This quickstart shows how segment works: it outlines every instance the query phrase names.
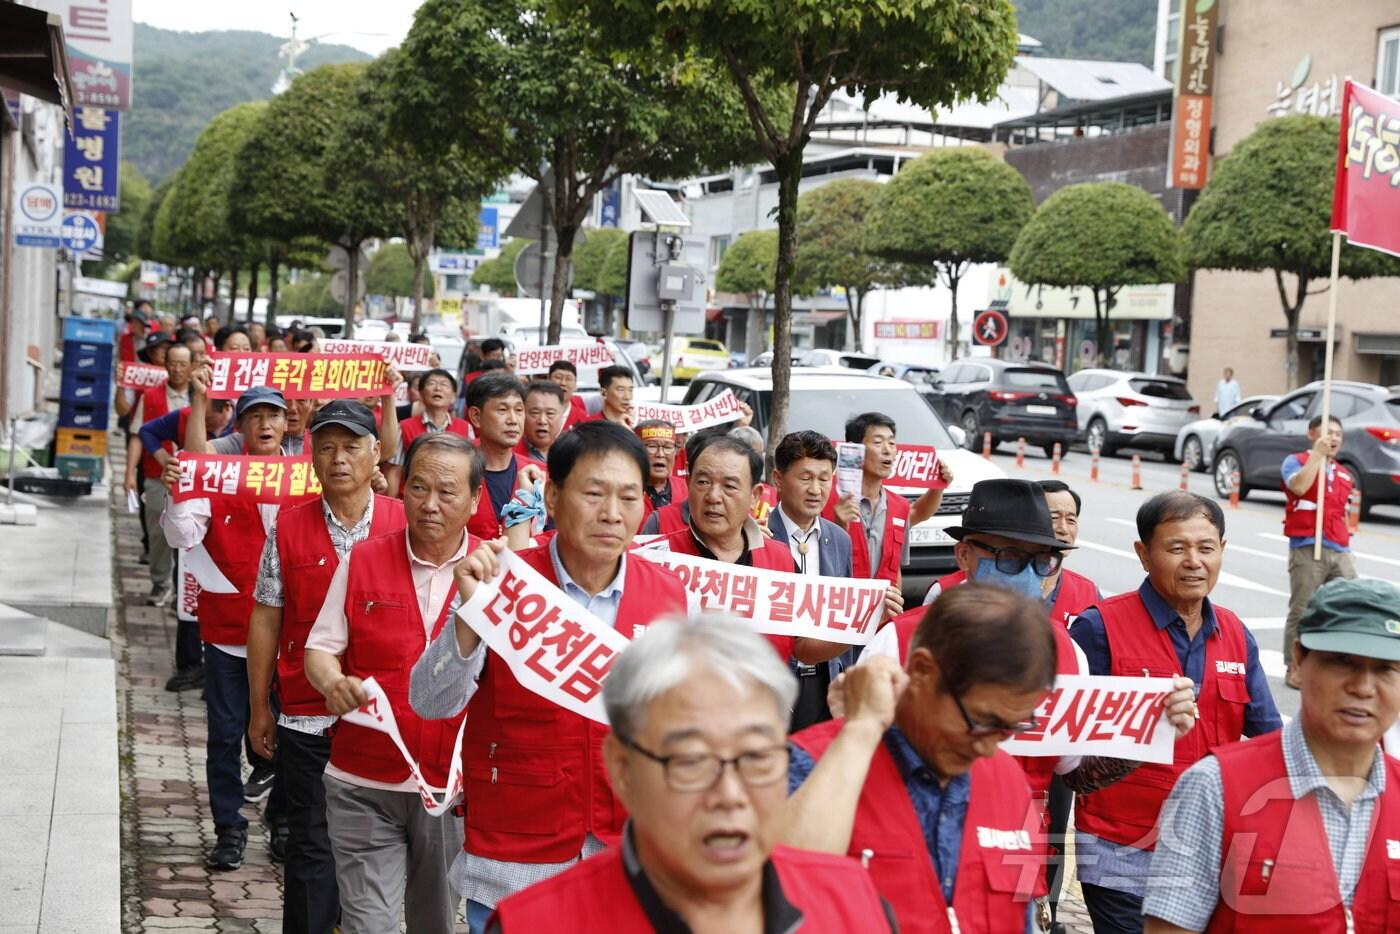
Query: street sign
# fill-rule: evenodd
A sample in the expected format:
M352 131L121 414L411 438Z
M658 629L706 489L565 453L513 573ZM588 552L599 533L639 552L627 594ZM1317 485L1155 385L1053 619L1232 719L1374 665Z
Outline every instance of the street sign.
M531 243L517 255L514 267L514 272L518 290L523 297L541 298L548 294L552 286L556 251L551 250L546 256L541 257L541 244L537 241ZM572 262L569 267L568 277L565 287L566 291L572 287L573 277L573 267Z
M330 295L335 302L344 305L347 297L349 275L347 270L341 269L332 276L329 286ZM360 266L356 280L357 288L356 303L363 299L366 291L364 266Z
M1001 310L989 309L980 312L975 316L973 327L973 337L976 344L987 346L998 346L1006 340L1009 329L1007 317Z
M522 204L503 233L505 238L523 237L539 239L545 227L545 204L544 191L553 188L553 169L545 171L540 181Z
M23 189L15 200L13 211L13 222L16 246L57 248L61 246L63 192L60 186L45 184L33 184Z
M119 138L119 111L94 107L75 107L71 135L65 136L64 159L64 207L111 212L119 211Z
M1296 331L1297 339L1301 341L1320 341L1324 340L1324 329L1320 328L1298 328ZM1270 338L1286 338L1288 335L1288 328L1275 328L1270 331Z
M333 270L349 270L349 254L343 247L335 246L329 252L325 261L326 266ZM369 264L369 257L362 247L358 255L357 269L362 277Z
M1086 339L1080 343L1078 350L1078 355L1082 366L1092 366L1096 359L1096 342Z
M668 255L658 262L656 248L658 237L676 237L676 235L659 234L648 231L633 231L629 240L628 286L625 318L627 329L635 331L666 332L665 315L658 292L659 274L663 266L669 263L681 263L693 267L697 274L692 279L691 299L675 301L673 329L675 333L690 334L703 332L705 324L705 291L702 277L698 271L704 268L706 242L697 238L683 238L680 256Z
M495 207L483 207L479 210L478 219L478 233L476 243L476 249L483 250L497 248L499 244L498 228L499 220L499 210Z
M62 245L74 253L82 253L96 248L100 249L103 237L102 232L94 219L89 215L82 213L69 213L64 217L61 229Z

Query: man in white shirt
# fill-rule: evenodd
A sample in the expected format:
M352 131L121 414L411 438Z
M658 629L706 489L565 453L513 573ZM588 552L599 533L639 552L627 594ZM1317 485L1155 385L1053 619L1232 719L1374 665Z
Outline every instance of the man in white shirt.
M1234 377L1234 370L1227 366L1223 371L1222 379L1218 381L1214 396L1216 412L1221 415L1238 405L1242 398L1242 389L1240 384Z

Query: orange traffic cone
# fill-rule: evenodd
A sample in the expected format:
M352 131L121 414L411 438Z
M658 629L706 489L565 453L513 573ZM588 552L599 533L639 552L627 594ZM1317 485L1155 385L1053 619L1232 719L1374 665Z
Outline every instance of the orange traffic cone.
M1100 455L1098 450L1091 451L1091 459L1090 480L1093 482L1099 482Z
M1187 464L1183 463L1180 468L1179 489L1182 491L1189 491L1189 468Z
M1061 470L1061 466L1062 450L1060 442L1056 442L1053 446L1051 472L1056 475L1060 474Z
M991 432L984 432L983 440L982 455L984 459L991 460L992 450L992 436Z
M1132 458L1132 468L1130 489L1135 490L1143 490L1141 478L1141 462L1140 455L1134 454Z
M1359 529L1360 520L1361 492L1357 489L1353 489L1349 497L1347 519L1348 526L1350 531L1355 532Z
M1026 442L1024 437L1019 437L1017 441L1016 466L1023 469L1025 461L1025 446Z
M1237 470L1232 473L1229 504L1232 509L1238 509L1240 500L1240 472Z

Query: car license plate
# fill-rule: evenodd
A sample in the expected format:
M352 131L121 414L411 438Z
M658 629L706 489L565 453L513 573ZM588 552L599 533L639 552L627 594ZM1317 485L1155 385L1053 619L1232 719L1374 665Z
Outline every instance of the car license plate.
M909 538L911 545L929 545L953 544L957 542L944 529L916 527L910 531Z
M1058 410L1055 406L1041 405L1028 405L1025 407L1028 414L1039 415L1054 415L1058 414Z

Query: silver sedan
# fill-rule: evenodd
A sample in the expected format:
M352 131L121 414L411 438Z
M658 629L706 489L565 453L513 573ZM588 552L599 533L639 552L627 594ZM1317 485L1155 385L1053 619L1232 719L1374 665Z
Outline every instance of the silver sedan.
M1256 407L1270 405L1280 397L1274 395L1257 395L1246 398L1225 413L1192 422L1182 427L1177 434L1174 449L1174 460L1186 465L1190 470L1204 472L1208 470L1213 460L1217 440L1223 428L1233 420L1249 418Z

